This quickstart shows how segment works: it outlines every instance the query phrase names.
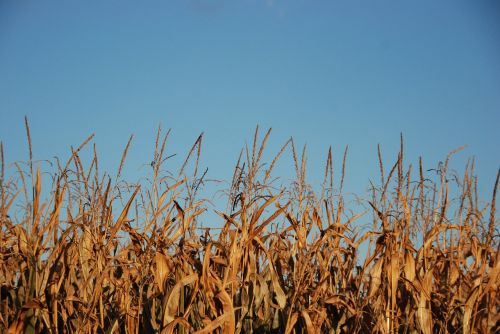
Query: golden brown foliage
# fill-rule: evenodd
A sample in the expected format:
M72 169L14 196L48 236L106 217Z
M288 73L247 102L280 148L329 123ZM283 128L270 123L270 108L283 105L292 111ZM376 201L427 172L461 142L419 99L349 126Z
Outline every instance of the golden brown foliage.
M448 166L450 154L437 170L438 181L427 180L420 161L418 177L413 181L412 166L404 167L402 146L395 164L387 175L380 158L380 185L374 187L366 211L348 215L341 190L344 182L345 155L338 192L334 194L332 152L328 152L323 189L317 194L306 182L305 149L299 157L293 141L288 141L265 171L261 160L269 131L259 146L257 129L252 147L246 149L246 159L238 161L228 196L230 203L227 212L219 212L221 229L200 228L206 204L195 196L205 177L197 175L203 136L197 138L176 179L161 170L168 134L162 138L159 128L149 183L129 185L119 180L132 137L127 144L115 181L98 170L97 152L86 170L78 154L91 138L74 151L64 168L60 164L52 179L49 195L43 197L48 177L33 165L29 129L27 125L30 148L29 170L25 172L18 163L13 177L6 179L4 172L3 148L0 144L2 164L0 215L0 333L148 333L268 333L491 333L500 331L500 318L498 229L495 212L497 180L491 202L480 207L472 165L466 166L464 176L456 179L457 192L451 193ZM273 168L287 147L291 147L297 174L296 180L290 188L275 189L270 181ZM367 211L373 213L373 226L362 229L356 224ZM195 159L193 176L184 175L192 155Z

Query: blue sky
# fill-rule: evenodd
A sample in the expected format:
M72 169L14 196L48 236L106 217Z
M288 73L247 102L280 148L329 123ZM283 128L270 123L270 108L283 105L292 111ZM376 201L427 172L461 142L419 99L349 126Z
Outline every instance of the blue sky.
M151 161L156 129L159 124L172 130L168 153L178 153L179 162L201 132L205 133L202 162L212 178L229 179L240 148L251 140L255 126L274 127L267 153L270 158L291 135L299 146L308 144L309 180L316 185L321 181L328 146L333 146L335 165L339 169L344 147L349 145L347 190L358 192L367 188L369 178L377 178L376 144L380 143L388 164L394 161L401 131L405 135L407 161L415 163L422 154L426 168L431 168L451 150L465 144L469 147L456 155L454 166L461 171L467 158L475 156L483 197L489 200L493 181L500 164L500 5L495 1L312 1L217 0L165 1L52 1L25 1L3 0L0 4L0 140L4 143L6 161L27 160L27 153L23 119L27 114L31 125L35 158L68 157L70 145L76 146L94 132L102 166L113 171L118 167L122 151L131 133L135 136L124 173L132 181L146 174L144 165ZM279 169L285 178L293 172L292 159L286 158Z

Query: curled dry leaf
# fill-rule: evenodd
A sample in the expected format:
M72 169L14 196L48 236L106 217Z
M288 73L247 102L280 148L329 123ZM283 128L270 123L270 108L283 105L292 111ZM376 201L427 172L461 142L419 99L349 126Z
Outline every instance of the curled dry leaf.
M377 261L373 267L370 272L370 285L369 292L368 294L369 298L373 297L377 292L381 284L382 271L382 267L384 263L384 257L380 257Z
M175 319L179 308L180 299L181 295L181 289L185 286L194 283L198 279L198 275L195 273L184 277L175 284L167 298L164 307L164 313L162 322L164 327L166 326Z
M167 256L160 252L156 252L155 255L156 270L155 273L155 281L160 291L163 295L165 292L165 283L169 275L172 270L173 265L171 260Z

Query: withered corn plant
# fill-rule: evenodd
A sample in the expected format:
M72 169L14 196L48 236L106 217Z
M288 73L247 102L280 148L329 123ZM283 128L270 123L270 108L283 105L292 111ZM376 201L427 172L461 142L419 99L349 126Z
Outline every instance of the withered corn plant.
M424 171L422 159L417 167L404 164L403 144L391 169L385 169L379 150L380 181L371 183L371 191L361 203L351 207L343 194L346 154L338 183L334 181L332 151L328 152L322 190L316 191L307 183L305 149L298 155L293 140L288 140L269 165L261 160L270 130L259 144L258 128L251 146L242 151L227 193L228 208L218 208L219 228L201 228L208 202L196 196L206 174L198 171L203 136L198 137L179 172L165 171L167 135L158 130L151 175L139 183L126 183L120 176L132 138L128 142L115 177L101 171L95 147L91 161L82 161L80 151L89 148L92 136L71 153L66 163L56 162L54 172L42 173L40 164L33 161L28 123L29 163L6 165L10 170L8 178L1 144L0 261L0 332L13 333L431 333L492 333L500 331L500 279L499 236L495 209L498 175L488 204L480 200L472 161L461 176L448 170L450 155L433 171ZM295 161L296 180L289 186L278 185L272 170L286 151Z

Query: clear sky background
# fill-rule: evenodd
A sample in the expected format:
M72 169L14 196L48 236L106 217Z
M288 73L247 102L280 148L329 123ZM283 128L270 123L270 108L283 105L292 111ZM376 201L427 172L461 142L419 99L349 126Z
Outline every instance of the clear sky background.
M27 160L27 150L23 118L27 114L31 125L35 158L68 157L70 145L77 146L91 133L95 133L102 165L113 172L118 167L122 151L131 133L135 135L124 173L131 182L148 173L147 167L140 167L151 162L156 129L159 124L173 130L168 152L180 154L171 162L178 164L201 132L205 132L202 167L209 167L209 177L229 180L241 146L251 142L255 126L274 127L267 152L268 161L291 135L299 146L309 145L309 180L318 186L321 181L328 147L332 145L336 169L340 166L344 145L349 145L347 190L358 192L366 189L370 178L377 180L376 144L381 143L387 165L394 162L401 132L405 135L407 161L415 163L422 154L426 168L432 168L454 148L466 144L468 148L456 155L454 166L461 172L467 158L475 156L483 197L489 200L500 157L500 3L496 1L425 0L413 1L283 1L275 0L106 1L0 0L0 140L4 143L6 161ZM294 169L291 159L285 158L279 170L285 178L291 176Z

